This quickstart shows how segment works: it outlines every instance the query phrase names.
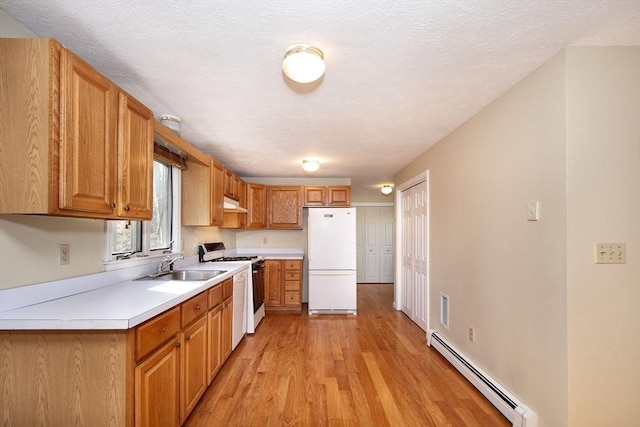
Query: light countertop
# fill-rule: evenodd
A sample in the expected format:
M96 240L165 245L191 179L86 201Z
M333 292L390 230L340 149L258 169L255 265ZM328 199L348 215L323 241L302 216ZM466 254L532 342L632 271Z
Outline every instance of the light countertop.
M207 281L165 281L129 280L91 290L22 307L0 313L0 330L32 330L49 329L53 330L106 329L129 329L181 303L250 266L249 261L240 262L193 264L181 268L192 270L226 270L226 272Z

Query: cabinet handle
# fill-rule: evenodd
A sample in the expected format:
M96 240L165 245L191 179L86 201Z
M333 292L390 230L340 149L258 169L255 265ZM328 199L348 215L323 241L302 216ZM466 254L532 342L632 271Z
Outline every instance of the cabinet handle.
M129 210L130 212L130 208L129 205L125 205L124 208L124 210L128 212Z
M201 309L201 306L198 304L195 308L196 312L197 311Z
M181 348L181 345L179 341L175 343L175 347L179 348L180 346Z
M192 337L188 336L186 337L186 341L190 341L190 338Z
M161 332L164 332L162 333L166 332L167 328L166 330L166 327L162 327L161 330Z
M113 209L117 208L116 207L116 205L113 201L111 204L110 202L110 207Z

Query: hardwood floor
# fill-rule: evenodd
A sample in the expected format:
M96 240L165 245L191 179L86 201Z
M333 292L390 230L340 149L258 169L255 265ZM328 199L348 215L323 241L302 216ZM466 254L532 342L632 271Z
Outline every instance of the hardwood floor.
M358 285L358 316L344 315L268 314L254 335L247 335L233 353L205 394L185 425L191 427L240 426L510 426L509 422L472 386L435 351L426 346L425 333L401 313L392 309L393 285L387 284Z

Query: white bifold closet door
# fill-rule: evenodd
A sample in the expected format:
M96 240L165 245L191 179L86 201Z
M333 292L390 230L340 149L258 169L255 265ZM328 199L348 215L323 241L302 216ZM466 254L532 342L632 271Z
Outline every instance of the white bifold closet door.
M358 283L394 283L394 250L393 246L394 236L394 210L392 206L367 206L365 207L357 207L357 271Z
M428 210L427 184L426 180L401 192L402 210L402 223L401 227L402 241L401 255L402 259L402 297L401 308L403 312L425 331L427 330L428 308Z

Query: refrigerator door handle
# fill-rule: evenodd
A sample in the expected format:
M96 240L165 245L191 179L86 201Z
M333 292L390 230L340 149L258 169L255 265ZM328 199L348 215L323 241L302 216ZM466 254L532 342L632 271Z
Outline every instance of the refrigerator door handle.
M354 274L356 270L346 270L324 271L315 271L311 270L310 272L309 270L309 275L318 276L350 276Z

